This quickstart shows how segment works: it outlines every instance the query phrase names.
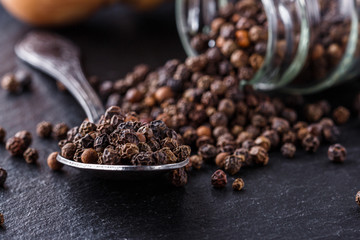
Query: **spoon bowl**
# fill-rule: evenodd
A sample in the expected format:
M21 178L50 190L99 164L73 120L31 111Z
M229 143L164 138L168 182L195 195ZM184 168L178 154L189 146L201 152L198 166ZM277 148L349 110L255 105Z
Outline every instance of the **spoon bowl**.
M85 77L82 70L80 62L80 52L78 48L68 40L57 35L45 32L40 32L31 32L15 46L15 53L21 60L46 73L62 83L77 100L84 110L89 121L96 123L105 111L101 101ZM87 164L63 158L58 153L57 160L67 166L105 178L119 179L136 180L162 175L167 172L184 167L189 163L189 159L177 163L171 164L148 166L118 165Z

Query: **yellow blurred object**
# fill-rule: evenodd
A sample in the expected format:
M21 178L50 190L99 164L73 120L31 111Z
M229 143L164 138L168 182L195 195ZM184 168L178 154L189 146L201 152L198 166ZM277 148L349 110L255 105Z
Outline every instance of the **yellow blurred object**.
M68 24L69 23L84 19L103 6L122 1L119 0L1 0L1 2L6 9L20 20L35 25L48 26ZM124 2L134 6L138 9L143 10L150 9L162 3L165 0L121 0Z

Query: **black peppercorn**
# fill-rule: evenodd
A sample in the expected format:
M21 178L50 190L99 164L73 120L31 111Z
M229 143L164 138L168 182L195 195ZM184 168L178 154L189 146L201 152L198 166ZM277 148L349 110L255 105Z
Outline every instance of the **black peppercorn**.
M295 154L296 150L296 148L294 144L292 143L285 143L281 148L281 152L284 157L289 158L293 158Z
M267 165L269 160L268 154L266 150L262 147L259 146L255 146L250 149L249 153L251 157L255 162L256 164Z
M51 136L52 130L52 124L49 122L44 121L42 122L41 122L37 125L36 130L37 135L42 138L47 138Z
M241 178L236 178L233 183L232 186L233 190L239 191L243 189L244 185L245 185L243 179Z
M224 167L225 171L229 173L231 175L233 175L239 172L242 164L243 161L244 163L244 156L242 155L230 155L225 158Z
M61 156L67 159L73 159L76 149L76 145L72 143L68 143L64 145L61 149Z
M30 164L33 163L34 163L38 160L39 156L38 151L36 149L32 148L28 148L24 153L23 156L26 162Z
M319 146L320 146L320 142L319 138L313 135L308 133L302 140L302 145L308 153L309 152L316 152Z
M32 142L32 136L30 132L23 130L25 131L20 131L15 134L15 137L21 138L24 142L24 144L26 148L30 146Z
M199 147L199 155L201 155L205 161L207 161L215 158L217 151L215 146L210 144L205 144Z
M9 139L8 139L6 143L6 148L10 153L13 156L21 156L27 148L22 138L17 137L13 137Z
M215 171L211 177L211 184L216 188L224 188L226 186L227 182L227 177L224 171L219 169L220 170Z
M69 129L67 125L64 123L60 123L56 124L53 128L53 134L56 139L61 140L66 138L67 137L67 133Z
M173 170L170 174L171 183L176 187L181 187L187 184L188 178L187 174L184 168L180 168L180 169Z
M328 158L333 162L341 163L345 161L347 153L346 149L340 144L333 144L335 145L331 145L328 150Z
M57 161L56 156L57 158L58 152L54 152L50 154L47 159L47 163L50 169L55 171L59 171L63 166L63 164Z

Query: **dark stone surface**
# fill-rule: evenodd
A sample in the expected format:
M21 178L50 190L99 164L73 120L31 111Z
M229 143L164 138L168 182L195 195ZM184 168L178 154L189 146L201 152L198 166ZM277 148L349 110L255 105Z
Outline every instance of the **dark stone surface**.
M322 146L317 154L309 154L299 151L293 160L284 159L278 153L272 153L269 165L263 168L241 170L240 175L245 180L245 190L238 193L231 190L232 177L226 189L216 190L210 186L210 177L216 166L206 166L203 170L191 172L188 186L177 189L160 180L149 182L113 182L95 178L66 167L59 173L50 172L46 164L46 156L57 148L56 142L35 137L33 145L40 151L40 158L37 166L26 164L24 160L10 157L1 144L0 149L0 165L9 171L5 189L0 189L0 210L5 216L5 229L0 229L0 239L117 239L121 237L146 238L200 239L204 238L233 239L345 239L358 238L360 231L360 209L353 199L359 188L360 123L354 119L342 128L342 143L348 148L348 160L343 164L331 164L326 157L327 146ZM137 63L144 62L156 67L172 57L183 59L185 56L177 36L171 3L154 13L139 14L120 7L105 10L85 22L75 26L55 30L72 40L80 46L84 54L84 64L88 73L100 76L102 80L120 78ZM0 124L8 130L8 137L25 128L35 134L35 126L41 119L55 123L64 121L72 126L80 123L85 116L80 107L70 95L57 91L54 81L33 69L34 80L31 91L17 96L12 96L0 90ZM12 46L31 28L16 21L0 8L0 75L13 69L20 64L15 58ZM325 95L337 102L343 99L353 87L343 87Z

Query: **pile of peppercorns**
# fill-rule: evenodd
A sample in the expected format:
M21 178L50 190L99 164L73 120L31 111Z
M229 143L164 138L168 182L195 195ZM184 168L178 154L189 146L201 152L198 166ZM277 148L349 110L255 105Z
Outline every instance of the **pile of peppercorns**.
M167 127L163 121L158 120L147 123L140 122L138 118L137 114L131 112L124 114L122 110L118 107L113 106L108 108L97 124L85 120L79 127L74 127L67 132L67 137L59 142L62 157L79 162L93 164L125 165L147 166L169 164L185 161L190 155L191 151L190 147L186 145L182 145L181 138L174 130ZM177 172L179 178L187 179L186 174L182 169ZM183 185L186 180L182 180L177 185Z

